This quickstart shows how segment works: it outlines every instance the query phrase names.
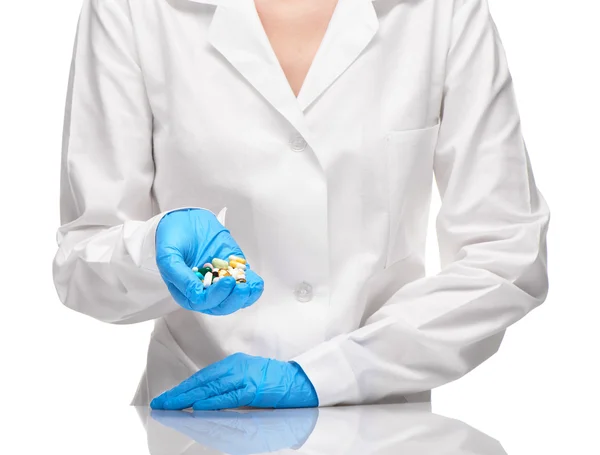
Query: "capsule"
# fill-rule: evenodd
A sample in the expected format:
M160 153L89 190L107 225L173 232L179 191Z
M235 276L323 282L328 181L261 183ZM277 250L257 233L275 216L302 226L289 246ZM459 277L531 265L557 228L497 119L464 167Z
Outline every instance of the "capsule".
M218 277L222 277L231 276L228 270L224 269L220 269L218 272Z
M211 263L205 263L203 266L203 268L207 268L207 267L211 269L212 271L213 267Z
M246 265L242 263L235 261L231 261L230 260L229 265L235 269L240 269L244 270L246 269Z
M212 281L212 285L213 284L217 283L220 279L220 277L216 276L218 277L214 277Z
M247 282L245 278L238 278L236 281L236 283L245 283Z
M205 267L200 269L197 271L203 275L204 275L209 272L212 272L213 270L211 268Z
M202 279L204 278L204 274L203 276L200 272L194 272L194 273L198 278Z
M230 254L229 259L228 257L229 261L233 261L238 262L242 264L246 264L246 259L243 258L239 256L231 255Z
M225 270L228 266L228 265L227 261L221 259L215 258L212 260L212 264L214 268L216 268L220 269L225 268Z
M204 277L204 279L203 283L206 288L212 284L213 274L212 272L207 272Z

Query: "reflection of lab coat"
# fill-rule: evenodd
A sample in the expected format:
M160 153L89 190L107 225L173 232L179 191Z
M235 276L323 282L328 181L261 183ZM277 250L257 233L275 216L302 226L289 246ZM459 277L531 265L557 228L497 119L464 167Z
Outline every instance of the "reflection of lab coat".
M497 351L506 328L544 301L547 290L545 236L550 213L534 183L504 53L485 0L339 0L332 21L298 97L294 96L265 34L252 0L85 0L78 28L65 121L59 248L53 269L60 300L75 310L110 323L132 323L156 318L145 372L133 403L141 404L209 364L237 351L286 360L295 358L312 380L322 405L427 399L431 389L462 376ZM266 284L264 294L254 306L222 318L182 310L171 298L155 267L154 231L163 213L180 207L202 207L217 213L227 206L226 225ZM437 276L424 277L424 247L433 174L440 190L442 206L437 223L442 269Z
M153 411L150 417L146 408L138 407L138 412L146 428L149 450L152 455L233 454L239 455L265 453L315 455L401 455L507 455L499 442L462 422L431 413L430 407L424 403L413 404L336 407L322 409L262 410L243 412L234 411L214 412Z

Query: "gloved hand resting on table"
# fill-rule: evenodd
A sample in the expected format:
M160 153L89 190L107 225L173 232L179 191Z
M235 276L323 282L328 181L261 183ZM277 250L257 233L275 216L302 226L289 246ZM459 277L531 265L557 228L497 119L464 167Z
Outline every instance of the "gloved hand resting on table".
M246 258L228 230L218 220L211 211L200 209L184 209L168 213L161 219L156 231L156 261L160 273L175 301L181 306L186 309L212 315L226 315L251 305L257 301L263 292L264 281L246 264L246 283L237 283L233 277L224 277L214 284L205 288L199 278L192 272L191 267L200 266L214 258L227 259L231 254Z
M201 370L172 389L153 399L150 405L154 409L179 410L191 407L196 410L207 410L230 409L245 406L261 408L298 408L318 406L318 397L311 382L299 365L293 362L285 362L238 353L230 356Z

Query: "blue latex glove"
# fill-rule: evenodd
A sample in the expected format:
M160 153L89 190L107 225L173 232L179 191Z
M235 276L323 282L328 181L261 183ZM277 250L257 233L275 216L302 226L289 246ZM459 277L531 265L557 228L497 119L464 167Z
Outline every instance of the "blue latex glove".
M179 410L191 407L196 410L207 410L230 409L245 406L261 408L297 408L318 406L318 397L311 382L298 364L236 353L199 371L174 388L155 398L150 405L153 409Z
M168 214L161 219L156 231L156 262L161 275L175 301L183 308L212 315L226 315L251 305L258 300L263 291L264 282L246 263L246 283L236 283L234 277L224 277L214 284L205 288L201 280L190 269L194 266L202 267L204 263L209 262L214 258L227 259L231 255L244 257L242 251L229 232L210 211L199 209L182 209Z
M302 409L278 409L269 411L261 410L246 411L242 412L236 411L197 411L196 412L153 410L151 414L152 419L167 427L171 428L194 440L199 446L195 446L185 453L207 453L208 449L214 449L222 453L234 455L246 455L281 451L285 449L297 450L304 444L312 432L318 420L319 411L316 407Z

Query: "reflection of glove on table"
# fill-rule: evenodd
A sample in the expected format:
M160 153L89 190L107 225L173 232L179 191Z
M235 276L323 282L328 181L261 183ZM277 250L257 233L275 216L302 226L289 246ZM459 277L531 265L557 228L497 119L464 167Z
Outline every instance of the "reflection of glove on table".
M216 449L231 455L246 455L271 452L289 448L296 449L301 446L311 433L317 421L319 412L317 408L297 409L258 410L246 411L197 411L192 413L180 411L161 411L153 410L151 414L152 419L189 437L203 446Z
M207 412L153 411L146 424L149 448L152 455L175 455L216 454L245 455L274 452L281 454L293 453L315 455L507 455L500 443L489 436L460 421L431 413L431 403L414 403L412 404L356 406L295 409Z

